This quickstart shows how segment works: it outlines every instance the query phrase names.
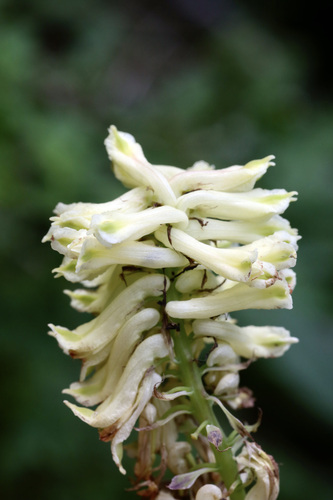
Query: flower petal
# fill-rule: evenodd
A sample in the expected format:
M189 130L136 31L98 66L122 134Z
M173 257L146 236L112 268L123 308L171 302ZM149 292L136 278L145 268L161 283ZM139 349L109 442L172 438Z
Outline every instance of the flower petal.
M141 147L130 134L117 131L116 127L112 126L109 130L109 135L105 141L105 145L110 159L112 162L115 175L126 187L133 187L140 186L152 189L154 200L166 205L174 206L176 201L175 195L166 178L146 160Z
M160 316L157 310L151 308L147 308L140 311L128 319L119 332L113 343L110 347L110 353L107 362L102 367L98 368L94 374L85 381L81 382L72 383L69 389L63 390L63 393L71 395L81 404L85 406L92 406L100 403L110 396L114 391L131 354L135 348L142 335L143 332L149 330L157 324Z
M121 463L123 452L122 444L129 436L132 431L137 420L152 396L154 386L161 381L161 376L152 371L144 379L140 387L137 397L136 408L128 419L119 429L112 438L111 449L113 459L115 463L119 468L122 474L127 474Z
M156 237L165 244L172 246L175 250L182 253L191 259L203 265L207 268L224 277L236 281L247 281L251 275L252 263L257 259L257 252L251 248L249 250L238 247L230 249L219 249L199 242L184 232L176 228L172 228L168 233L166 229L160 229L154 233Z
M247 443L245 448L237 458L239 466L248 468L254 473L256 480L254 486L250 489L246 495L245 500L276 500L279 493L279 474L278 467L273 457L267 454L255 443Z
M162 334L156 334L146 339L138 346L129 360L118 382L114 392L94 411L87 408L83 408L66 401L64 402L73 412L77 416L82 420L91 426L103 429L117 424L113 432L120 427L132 414L140 384L146 372L152 365L155 359L167 356L168 350L165 344Z
M185 232L199 241L206 240L211 240L216 241L220 240L244 244L249 244L261 238L275 233L279 231L283 231L288 234L289 241L295 247L297 240L301 238L297 235L297 230L290 227L290 222L278 215L275 215L267 220L258 222L254 221L245 221L239 220L231 221L227 221L209 218L190 218L189 223L185 230Z
M167 302L166 311L172 318L179 318L200 319L209 318L234 311L246 309L272 309L281 308L292 309L292 301L286 281L282 280L277 280L271 287L262 289L250 287L243 283L239 283L225 290L200 298L195 298L188 300Z
M99 243L96 238L90 237L85 240L77 263L76 270L78 274L90 272L92 275L103 272L111 265L116 264L129 265L154 269L159 269L173 267L182 267L188 265L188 260L173 249L155 246L153 242L127 241L118 244L108 248Z
M298 342L297 338L291 337L289 331L282 327L266 326L252 326L240 327L228 321L200 320L196 320L193 324L193 331L195 336L210 336L228 343L238 355L249 359L262 357L265 358L281 356L289 349L290 345Z
M256 188L251 191L242 193L229 193L201 190L192 192L179 197L175 207L188 213L194 212L196 216L220 218L227 220L266 220L274 215L283 213L288 207L290 202L295 200L296 191L288 192L283 189L265 190L260 188Z
M151 202L151 198L145 188L136 188L131 190L112 201L104 203L82 203L82 202L70 204L58 203L54 211L57 215L50 218L52 222L51 226L48 232L41 241L44 242L54 240L54 233L57 229L66 228L78 231L82 229L89 229L92 217L96 214L100 214L106 212L114 212L127 213L136 212L145 209Z
M204 474L213 472L217 468L211 467L206 467L190 472L174 476L171 482L168 486L169 489L174 490L182 490L191 488L195 482L200 476Z
M260 160L255 160L250 162L244 166L233 166L226 168L217 170L197 169L188 169L171 178L170 183L177 196L183 193L200 189L206 190L239 192L251 190L256 182L267 170L269 166L275 164L271 161L275 156L269 156Z
M116 336L126 320L142 307L143 301L148 297L162 295L164 290L168 288L169 282L167 278L161 274L153 274L139 279L125 289L105 308L101 314L92 320L78 327L72 331L59 326L50 325L51 330L50 334L56 338L60 346L66 354L70 354L74 357L83 358L87 355L98 352L104 347Z
M128 214L122 214L114 212L97 215L93 216L91 225L91 229L98 240L103 245L109 247L115 244L128 240L136 240L157 230L160 225L167 224L181 223L182 227L186 227L188 223L188 218L184 212L168 206L160 206L162 207L150 208L136 213Z

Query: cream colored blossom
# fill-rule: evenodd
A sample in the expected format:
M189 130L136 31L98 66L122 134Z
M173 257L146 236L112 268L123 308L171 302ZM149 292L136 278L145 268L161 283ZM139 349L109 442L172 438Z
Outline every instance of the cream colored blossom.
M274 215L283 213L288 207L290 202L295 200L296 192L288 192L282 189L266 190L260 188L256 188L250 191L241 193L234 193L199 190L185 194L177 200L176 208L185 211L189 216L206 217L212 217L221 219L234 221L238 220L262 222L267 220Z
M111 126L105 143L115 176L130 190L111 202L58 204L48 232L43 239L62 256L62 263L54 271L55 275L77 284L75 289L65 290L73 308L94 315L89 321L73 329L50 324L51 334L65 353L82 361L80 379L62 392L75 399L77 404L64 401L76 416L99 431L100 440L111 443L112 458L121 472L126 473L122 463L125 442L133 431L139 431L138 439L125 446L135 460L134 472L137 480L135 487L140 495L159 500L170 500L176 497L164 489L167 469L175 475L167 487L173 491L187 490L189 498L200 500L232 499L235 492L244 489L245 500L275 500L278 493L278 472L274 459L248 438L260 424L245 425L232 414L232 410L253 405L252 391L240 386L243 371L255 358L281 357L296 340L285 328L270 326L238 326L230 316L233 310L291 308L296 278L291 268L295 265L299 236L282 215L298 193L281 189L267 190L254 185L273 163L273 156L218 170L203 160L184 170L177 167L150 163L134 137ZM211 405L216 405L227 419L232 429L230 435L220 428Z
M61 348L68 354L70 353L72 357L83 358L100 351L113 340L126 320L137 311L138 307L147 297L162 295L164 285L168 287L168 282L162 274L148 275L141 278L125 289L104 309L102 313L95 318L71 331L66 328L58 326L50 325L51 329L50 334L56 338Z
M140 187L149 188L155 201L167 205L174 206L176 202L176 197L169 183L162 174L147 161L140 146L131 135L120 132L113 126L109 130L109 135L105 142L106 147L109 157L112 162L115 175L126 187Z
M93 427L101 429L112 426L116 423L126 421L130 414L131 415L137 404L141 394L140 389L140 384L143 379L149 377L153 377L153 375L145 375L156 359L165 357L169 354L163 338L159 333L144 340L136 349L130 358L112 393L94 410L79 407L71 403L66 402L76 416Z
M178 196L185 192L193 191L198 189L228 192L239 192L252 190L255 183L267 170L269 166L274 165L272 161L275 156L269 156L261 160L252 161L243 166L234 166L218 170L214 170L214 168L204 164L204 162L199 162L192 167L172 177L170 181L171 186ZM209 175L206 174L209 169Z
M121 328L110 347L110 351L107 362L100 366L91 377L84 381L71 384L70 388L63 391L63 393L71 395L81 404L85 406L93 406L102 402L113 393L122 374L123 368L127 366L128 361L136 346L141 339L144 331L149 331L158 323L160 316L157 310L152 308L145 308L129 318Z
M222 276L235 281L246 281L250 278L252 266L257 257L257 252L252 249L248 250L241 247L230 249L218 249L209 245L199 242L179 229L173 228L168 235L165 229L161 229L156 231L155 235L158 240L162 241L164 245L169 245L177 251L201 264L207 268Z
M262 357L265 358L281 356L289 349L290 345L298 342L297 338L291 337L289 331L282 327L266 326L262 327L250 326L240 327L231 322L225 321L216 321L209 320L196 320L193 324L193 329L194 335L211 337L226 342L240 356L250 359Z
M165 224L172 224L176 223L180 224L185 228L188 223L188 217L184 212L168 206L160 206L162 207L150 208L137 213L125 214L111 212L95 215L92 218L90 227L99 242L106 247L128 240L137 240L157 230L160 225Z
M187 234L200 241L205 240L219 241L220 240L232 243L246 244L251 243L263 237L268 236L281 231L288 234L288 241L296 248L296 243L299 238L297 234L297 230L290 227L290 222L279 215L273 215L272 217L264 221L259 224L255 221L241 220L222 220L205 217L190 218L189 223L185 230Z
M243 283L238 283L228 289L216 292L201 298L196 298L180 301L169 301L166 308L168 314L173 318L193 318L197 319L204 318L209 318L231 312L246 309L272 309L281 308L292 309L292 301L287 282L282 279L276 280L273 285L267 288L260 289L251 287Z

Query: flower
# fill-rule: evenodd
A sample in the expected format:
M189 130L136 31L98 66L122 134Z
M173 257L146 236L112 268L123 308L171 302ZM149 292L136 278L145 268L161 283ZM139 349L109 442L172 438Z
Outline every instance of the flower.
M252 326L240 327L232 322L223 320L208 320L196 320L193 324L193 331L195 336L199 336L212 337L225 343L230 345L238 355L248 359L276 357L282 356L289 348L291 344L297 343L298 339L290 336L290 332L282 327L266 326L262 327Z
M245 500L276 500L279 493L279 474L278 467L273 457L265 453L257 443L247 443L240 455L236 458L239 465L249 478L255 479L255 483L246 495Z
M150 164L134 137L111 126L105 143L115 176L130 190L115 200L99 204L89 203L57 204L48 234L42 239L63 256L62 263L53 272L80 287L65 291L76 310L94 315L92 319L72 330L51 324L50 333L65 353L83 361L79 379L62 392L75 399L77 404L64 401L74 414L89 425L98 429L100 440L111 443L112 458L123 474L122 461L124 448L136 461L134 468L139 494L153 499L166 500L174 498L165 488L164 474L168 470L175 475L167 487L172 490L183 490L184 498L215 500L240 494L247 500L275 500L278 490L278 472L274 459L248 438L260 424L244 425L228 410L252 406L254 402L251 390L240 386L241 374L254 359L282 356L296 340L285 328L270 326L239 326L230 316L231 312L246 309L292 308L292 293L296 282L294 270L299 235L282 215L298 193L278 189L269 190L255 187L256 183L273 163L273 156L218 170L202 160L185 170L172 166ZM220 426L212 409L215 403L227 419L232 429L229 436ZM139 438L128 445L124 443L136 429Z
M292 309L292 301L288 284L282 277L277 280L269 288L255 288L243 283L236 283L229 287L223 287L203 297L195 297L188 300L172 301L168 302L166 309L167 313L173 318L198 319L210 318L235 311L247 309L272 309L281 308Z

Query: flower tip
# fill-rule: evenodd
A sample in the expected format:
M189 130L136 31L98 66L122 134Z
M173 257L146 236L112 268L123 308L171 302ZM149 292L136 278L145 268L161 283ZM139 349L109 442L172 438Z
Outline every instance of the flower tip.
M56 337L57 333L56 330L56 326L53 324L50 323L47 325L50 330L48 331L48 335L55 337Z
M268 155L266 157L248 162L245 166L245 168L250 169L258 170L261 171L261 175L263 175L267 170L270 166L275 166L275 161L274 163L275 156L273 155Z
M118 467L119 470L121 474L126 475L126 471L122 465L120 464Z
M104 144L107 150L110 159L113 160L113 156L115 152L119 151L127 156L131 156L131 143L135 143L134 137L129 134L122 132L118 131L118 129L113 125L111 125L108 130L109 134L107 138L105 139Z
M262 163L267 163L269 168L270 165L271 166L275 166L275 161L274 163L275 157L275 155L269 155L259 160L256 161L260 161Z
M263 159L269 163L269 166L275 166L275 162L274 161L276 157L274 156L276 155L269 155Z
M79 417L82 421L89 424L90 425L95 426L92 417L95 412L89 408L85 408L79 407L76 405L66 400L63 400L64 404L71 409L75 416Z

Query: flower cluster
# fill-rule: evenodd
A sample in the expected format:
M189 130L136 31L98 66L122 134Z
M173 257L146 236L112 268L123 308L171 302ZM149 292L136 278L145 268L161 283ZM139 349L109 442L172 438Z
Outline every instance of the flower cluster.
M272 164L272 156L246 164L218 170L202 160L186 170L175 167L150 164L132 136L111 127L105 143L115 176L130 190L112 202L99 204L81 203L57 205L50 229L42 241L50 241L52 248L64 256L62 263L54 272L81 287L65 291L75 309L93 314L93 319L73 330L50 324L50 331L66 354L82 360L80 379L63 392L73 397L79 405L64 401L77 417L99 430L100 440L111 442L112 456L121 472L126 473L122 464L123 448L135 461L135 489L140 495L159 500L178 498L178 491L183 490L181 497L212 500L221 498L274 500L278 493L278 476L276 464L253 440L251 435L259 424L245 427L232 411L253 405L254 399L251 390L240 386L240 372L256 359L281 356L297 340L281 327L238 326L228 313L244 309L291 308L295 276L291 269L296 263L297 231L281 216L297 193L281 189L267 190L253 187ZM123 445L134 428L139 432L137 442ZM218 421L212 405L221 408L221 417ZM174 476L171 482L164 479L168 469Z

